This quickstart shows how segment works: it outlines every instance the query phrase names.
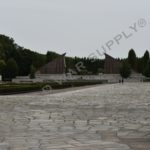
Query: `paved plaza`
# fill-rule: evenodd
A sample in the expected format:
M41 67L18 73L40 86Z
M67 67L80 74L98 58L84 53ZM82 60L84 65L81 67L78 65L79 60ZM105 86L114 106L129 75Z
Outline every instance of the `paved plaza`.
M104 85L60 93L51 94L41 93L41 95L36 93L10 96L0 96L0 150L150 150L150 83L125 83L124 85L120 84L110 84Z

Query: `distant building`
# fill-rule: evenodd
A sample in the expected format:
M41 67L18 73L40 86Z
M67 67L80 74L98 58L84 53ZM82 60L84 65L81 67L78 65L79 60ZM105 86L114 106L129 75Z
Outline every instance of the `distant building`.
M105 54L105 58L104 71L105 74L119 74L120 66L121 66L121 62L120 61L116 59L111 56L110 56L107 54Z
M62 55L52 61L45 65L40 68L39 69L36 73L37 74L64 74L66 70L66 68L65 57L66 53Z

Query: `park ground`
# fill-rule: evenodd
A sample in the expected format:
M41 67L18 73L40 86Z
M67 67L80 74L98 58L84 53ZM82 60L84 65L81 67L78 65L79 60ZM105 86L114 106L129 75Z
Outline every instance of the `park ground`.
M0 150L149 150L150 148L150 83L127 83L123 84L109 84L96 86L92 86L87 88L83 88L55 93L37 93L8 96L0 96Z

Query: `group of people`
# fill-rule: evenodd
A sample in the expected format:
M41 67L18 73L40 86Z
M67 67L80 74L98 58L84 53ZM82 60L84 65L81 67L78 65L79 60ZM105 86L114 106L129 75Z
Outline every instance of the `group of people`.
M118 82L123 84L124 83L124 79L123 78L119 80L120 81Z

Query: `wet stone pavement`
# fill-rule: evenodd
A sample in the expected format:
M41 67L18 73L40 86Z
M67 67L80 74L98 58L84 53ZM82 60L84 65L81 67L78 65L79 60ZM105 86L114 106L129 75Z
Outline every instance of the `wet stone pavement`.
M37 93L11 96L0 96L0 150L150 150L150 83L125 83L124 85L118 84L105 85L72 91L62 93L38 95Z

